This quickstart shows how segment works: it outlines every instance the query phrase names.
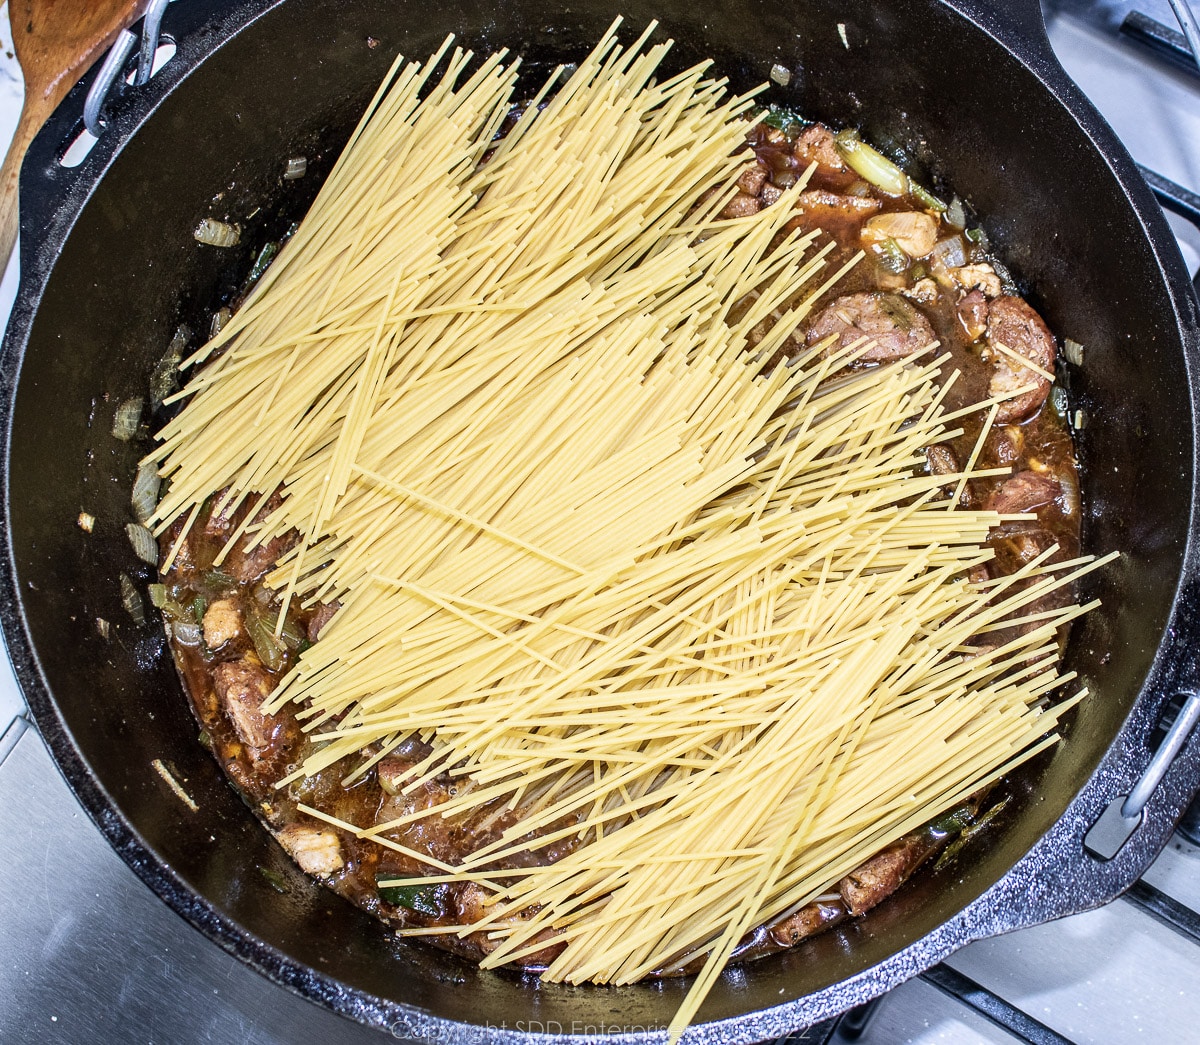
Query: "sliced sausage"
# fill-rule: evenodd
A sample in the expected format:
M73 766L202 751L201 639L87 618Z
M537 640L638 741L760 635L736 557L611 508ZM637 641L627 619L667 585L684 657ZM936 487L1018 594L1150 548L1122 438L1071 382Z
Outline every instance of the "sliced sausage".
M1007 423L1027 419L1041 407L1049 394L1051 382L1036 370L1022 364L1017 357L1023 357L1050 375L1054 374L1055 341L1043 320L1022 298L1004 295L991 302L988 313L987 337L992 353L993 373L989 383L989 395L1006 397L1000 404L997 418L1000 423ZM1033 385L1032 390L1017 394L1017 389Z
M1025 470L1004 481L988 498L985 505L987 510L1005 514L1032 512L1055 501L1062 494L1062 488L1054 477L1038 472Z
M815 935L844 920L849 914L843 903L814 901L785 918L771 925L768 930L771 941L783 948L792 947L803 940Z
M817 315L807 333L807 343L811 346L833 335L839 336L834 349L846 348L865 337L875 343L858 359L859 363L883 363L906 357L929 346L937 339L927 318L912 304L901 295L878 292L863 292L837 298Z
M881 902L894 892L936 848L935 843L917 834L905 836L868 860L841 880L839 887L843 902L852 915L861 915Z

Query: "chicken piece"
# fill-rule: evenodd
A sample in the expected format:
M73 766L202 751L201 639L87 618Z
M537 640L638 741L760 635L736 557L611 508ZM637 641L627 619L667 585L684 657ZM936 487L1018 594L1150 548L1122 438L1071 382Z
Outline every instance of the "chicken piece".
M246 636L242 616L237 603L231 599L218 599L210 604L204 614L202 624L204 642L208 648L213 650Z
M339 836L331 829L319 828L305 824L292 823L282 828L276 834L277 839L286 852L290 855L305 873L316 876L328 876L342 869L344 862Z
M968 340L973 343L983 336L987 329L988 309L987 299L981 290L976 289L969 292L959 301L956 307L956 316Z
M890 239L911 258L918 259L929 255L937 241L937 221L924 212L910 211L906 212L890 212L876 215L868 219L863 226L862 239L865 244L878 244Z
M812 124L801 133L793 145L793 154L799 162L801 171L813 163L817 164L810 182L814 188L826 188L838 191L846 189L858 179L858 175L846 165L837 147L833 131L821 124Z
M1005 397L998 408L997 421L1005 424L1026 419L1039 410L1049 394L1051 382L1045 375L1054 376L1055 340L1043 320L1022 298L1003 295L992 302L988 312L987 337L994 368L989 384L989 396ZM1022 358L1037 366L1037 370L1022 364ZM1018 389L1032 385L1031 390L1018 393Z
M240 659L214 665L212 676L218 701L242 743L252 750L252 757L258 757L282 735L284 724L275 717L261 712L262 702L275 686L274 679L252 653Z
M1006 480L987 499L985 509L1003 514L1027 513L1050 504L1062 495L1062 487L1053 476L1027 470L1019 473Z
M862 223L879 211L882 205L880 200L870 197L842 195L826 190L807 189L799 194L796 207L797 216L788 222L787 229L801 228L808 231L818 227L842 242L853 242L860 238Z
M950 270L951 277L956 285L967 291L980 290L987 299L998 298L1002 292L1002 283L992 266L986 263L979 263L960 266Z
M921 304L933 304L938 298L939 292L937 283L931 278L926 277L919 280L910 288L900 291L908 298Z
M844 349L865 337L874 342L856 361L860 364L888 362L908 356L933 344L937 340L928 319L913 305L903 297L892 293L863 292L837 298L818 314L807 332L807 342L810 347L831 336L837 335L833 350Z
M760 208L760 202L757 196L739 191L721 211L719 217L727 219L745 217L752 215L758 212Z
M739 177L736 184L741 192L751 196L757 196L767 180L768 170L760 164L756 163L751 166L747 167Z
M841 880L839 887L843 902L852 915L861 915L881 902L897 890L926 858L935 850L935 844L921 835L914 834L905 836L868 860Z

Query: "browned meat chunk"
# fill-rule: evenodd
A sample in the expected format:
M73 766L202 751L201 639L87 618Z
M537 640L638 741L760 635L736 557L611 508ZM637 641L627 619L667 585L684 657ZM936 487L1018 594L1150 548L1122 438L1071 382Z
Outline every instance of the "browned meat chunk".
M800 228L806 231L819 228L843 243L856 243L860 237L862 224L871 216L880 210L882 204L877 198L842 195L826 190L810 189L800 193L797 199L797 216L788 222L788 229Z
M256 752L262 752L280 738L285 727L278 719L261 711L261 703L274 687L274 681L268 671L250 654L243 658L214 665L212 676L218 700L240 740L249 748Z
M228 642L235 641L245 635L241 613L236 601L229 599L218 599L210 604L204 614L202 624L204 642L208 648L214 650Z
M960 471L960 467L953 449L945 444L934 444L926 447L926 455L930 474L939 475L953 474Z
M987 498L986 509L1004 514L1032 512L1055 501L1063 493L1059 482L1051 476L1029 470L1021 472L1006 480Z
M997 528L988 542L995 550L995 571L998 575L1005 576L1012 574L1057 543L1053 535L1047 531L1031 525L1020 525L1007 527Z
M933 850L934 846L920 836L912 835L902 838L858 867L839 882L839 889L844 903L852 915L861 915L888 897L902 884Z
M339 837L333 830L293 822L279 830L276 836L281 845L302 869L310 875L326 876L342 869L344 862Z
M739 176L737 183L738 188L741 192L751 196L757 196L768 178L768 171L761 165L756 163L748 168Z
M988 302L982 291L976 289L965 295L958 304L956 308L956 314L959 322L969 341L977 341L986 332L988 317Z
M987 328L987 338L992 351L993 374L989 383L989 395L1007 397L1000 405L997 418L1002 423L1024 420L1039 410L1049 394L1051 383L1041 371L1052 376L1054 372L1055 343L1052 335L1039 315L1021 297L1003 296L992 302L989 309ZM1022 364L1020 358L1029 360L1038 370ZM1031 390L1016 395L1018 389L1031 385Z
M750 216L758 212L760 208L760 203L757 196L740 191L720 212L720 217L728 219Z
M834 300L814 320L807 333L807 341L810 346L836 334L835 349L846 348L865 337L875 343L858 359L859 363L881 363L903 358L929 346L937 339L930 323L918 309L903 297L895 294L875 292L867 292L843 296Z
M340 603L335 601L330 603L322 603L318 605L313 615L309 620L306 631L306 636L309 642L316 642L325 626L329 623L340 608Z
M759 193L759 200L762 206L769 206L777 202L783 194L783 190L769 182L764 184Z
M239 541L231 550L221 566L223 572L243 583L260 580L274 565L281 555L285 553L295 542L294 535L274 538L260 545L247 549L244 542Z
M793 154L799 162L802 170L815 162L817 166L809 183L816 187L843 190L858 180L858 175L846 165L836 146L834 135L827 126L814 124L805 129L797 139L793 147Z
M947 444L932 444L925 449L929 472L934 475L952 475L962 470L953 448ZM968 508L974 507L975 496L968 482L963 488L959 503ZM952 496L957 486L957 480L943 487L947 494Z
M832 903L816 901L805 906L786 918L770 926L769 934L772 941L782 947L790 947L809 937L816 935L847 917L847 909L840 903Z

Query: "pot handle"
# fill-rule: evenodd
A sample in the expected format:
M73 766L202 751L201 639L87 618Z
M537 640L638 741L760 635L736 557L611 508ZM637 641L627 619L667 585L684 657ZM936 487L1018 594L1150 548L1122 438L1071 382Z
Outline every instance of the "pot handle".
M186 4L152 0L143 19L121 34L106 55L69 92L30 144L20 175L20 256L22 283L32 288L40 284L69 228L121 147L164 97L200 60L221 43L223 15L246 7L246 20L264 5L262 0L195 0ZM150 76L159 41L175 46L175 54Z
M965 942L1035 925L1106 904L1134 884L1168 843L1177 824L1200 787L1200 650L1191 639L1200 621L1200 571L1193 548L1160 651L1137 703L1098 769L1057 822L1003 878L963 912Z

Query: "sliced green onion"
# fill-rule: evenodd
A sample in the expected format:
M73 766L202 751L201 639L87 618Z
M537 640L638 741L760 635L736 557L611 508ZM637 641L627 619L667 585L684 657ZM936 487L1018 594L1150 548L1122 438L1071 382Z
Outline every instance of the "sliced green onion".
M902 273L907 270L909 263L909 257L893 237L887 237L878 243L875 248L878 253L879 261L882 267L891 272L897 274Z
M259 279L266 270L279 251L280 247L279 243L272 241L265 244L260 251L250 271L247 282L251 283Z
M166 586L160 583L153 583L148 586L148 592L150 599L152 605L159 609L163 609L166 605L169 597Z
M259 865L257 868L262 876L277 893L283 894L287 894L289 891L286 880L280 873L272 869Z
M901 196L909 194L911 181L902 170L876 150L862 141L854 129L845 129L835 135L836 145L845 162L865 180L890 195Z
M123 400L117 408L112 425L112 435L119 440L127 442L136 436L140 424L144 401L140 396Z
M910 195L928 209L943 213L947 210L947 205L910 178Z
M447 912L445 890L436 884L422 885L403 885L391 875L377 877L377 886L381 899L388 903L406 908L431 917L443 917Z
M274 625L268 616L252 610L247 616L247 629L256 652L263 665L272 671L279 670L285 664L285 651L274 635Z
M128 523L125 528L127 536L134 551L138 558L150 565L157 566L158 562L158 544L151 531L140 524L134 523Z
M143 462L138 468L131 495L131 503L137 518L144 524L153 516L157 503L160 489L160 479L156 465L152 462Z

